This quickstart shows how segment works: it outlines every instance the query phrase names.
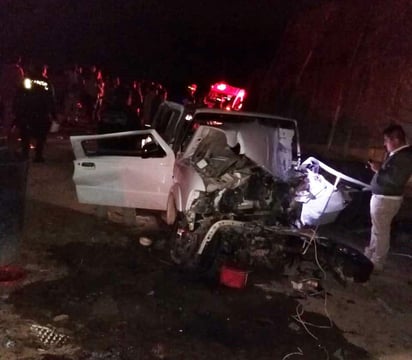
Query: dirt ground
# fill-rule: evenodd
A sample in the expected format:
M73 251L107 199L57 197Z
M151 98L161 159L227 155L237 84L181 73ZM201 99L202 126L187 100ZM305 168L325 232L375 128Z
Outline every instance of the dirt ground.
M350 283L343 286L329 275L322 282L325 292L310 294L292 289L291 277L266 271L250 272L246 289L233 289L180 272L170 262L167 246L167 232L156 217L142 214L138 216L136 226L124 225L120 209L110 209L108 218L99 218L96 207L79 204L76 199L72 176L72 152L67 136L55 135L50 138L45 156L47 161L43 164L29 164L25 227L18 262L27 270L27 277L15 287L0 286L0 359L48 360L193 359L356 359L412 359L412 282L409 275L412 268L412 260L406 256L391 254L385 273L374 275L367 284ZM348 241L361 248L367 243L368 227L357 218L347 220L320 230L328 235ZM398 225L392 252L412 255L407 215ZM155 242L149 248L139 244L140 235L148 235Z

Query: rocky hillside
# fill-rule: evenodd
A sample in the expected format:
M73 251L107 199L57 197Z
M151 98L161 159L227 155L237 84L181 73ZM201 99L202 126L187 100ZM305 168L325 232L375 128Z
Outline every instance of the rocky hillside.
M382 146L381 131L391 122L402 123L412 136L412 25L410 19L412 15L412 2L407 0L377 0L373 1L353 0L338 1L336 0L300 14L289 23L277 56L265 74L259 100L260 111L270 111L299 119L303 142L322 145L345 155L360 153L359 149L367 149L379 152Z

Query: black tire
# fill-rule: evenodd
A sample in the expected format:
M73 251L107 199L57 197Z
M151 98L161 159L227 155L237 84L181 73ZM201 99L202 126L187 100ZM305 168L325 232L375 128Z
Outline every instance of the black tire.
M351 246L328 238L321 238L317 243L317 251L318 259L321 263L324 270L331 270L340 280L345 281L351 279L355 282L362 283L368 281L373 270L373 264L363 253ZM306 255L309 256L314 256L314 251L312 251Z
M170 242L170 252L172 261L182 270L195 276L212 280L216 279L219 272L221 263L220 252L220 241L215 239L208 243L201 255L196 254L200 243L200 239L193 238L187 241L188 245L184 248L179 246L178 241L184 243L185 241L180 238L182 235L177 234L178 229L185 225L180 215L178 219L171 229ZM182 236L198 236L193 232L188 232Z

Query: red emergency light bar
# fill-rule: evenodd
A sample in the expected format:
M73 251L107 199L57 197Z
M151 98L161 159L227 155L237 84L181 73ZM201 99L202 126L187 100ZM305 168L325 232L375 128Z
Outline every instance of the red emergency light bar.
M219 82L212 85L209 93L206 99L206 104L210 107L218 107L223 108L227 110L240 110L243 104L243 101L246 95L246 90L232 86L224 82Z
M213 84L211 87L211 91L213 91L223 93L226 95L237 96L241 91L244 95L245 91L243 89L235 87L223 82L218 82L220 83Z

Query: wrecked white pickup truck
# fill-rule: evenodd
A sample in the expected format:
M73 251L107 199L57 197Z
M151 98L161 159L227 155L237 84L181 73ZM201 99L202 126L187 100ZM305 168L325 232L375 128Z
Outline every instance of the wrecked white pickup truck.
M314 261L323 268L332 271L344 280L350 278L356 281L367 281L373 268L372 263L357 250L335 241L317 236L314 227L334 221L350 201L350 191L368 190L368 185L338 172L312 157L301 163L297 124L295 120L258 113L232 112L209 109L198 109L191 112L176 103L166 102L161 105L150 129L123 133L70 137L75 156L73 177L79 202L84 203L165 211L167 223L172 227L171 256L176 263L186 267L209 267L224 258L250 265L263 264L277 269L296 259Z

